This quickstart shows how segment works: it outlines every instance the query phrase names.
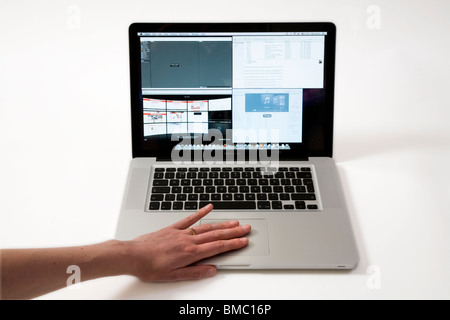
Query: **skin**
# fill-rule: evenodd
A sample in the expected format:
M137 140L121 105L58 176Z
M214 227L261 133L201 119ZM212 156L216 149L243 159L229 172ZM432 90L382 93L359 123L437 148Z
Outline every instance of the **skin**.
M190 227L209 213L213 208L211 204L189 216L164 229L138 237L129 241L112 240L92 245L64 248L34 249L13 249L1 250L0 264L1 268L1 299L30 299L67 286L67 281L71 274L67 272L67 268L72 265L80 267L81 281L85 281L103 277L122 275L132 275L146 282L165 282L187 280L196 280L214 276L218 272L213 265L192 265L206 258L225 252L242 248L248 244L248 239L244 237L252 228L248 225L240 226L238 221L232 221L221 223L200 225L193 227L195 235L192 234Z

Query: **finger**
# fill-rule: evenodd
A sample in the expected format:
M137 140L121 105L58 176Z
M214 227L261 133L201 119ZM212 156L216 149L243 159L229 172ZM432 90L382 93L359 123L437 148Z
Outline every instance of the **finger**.
M231 228L239 226L239 221L235 220L231 221L227 221L219 223L209 224L199 225L192 228L196 235L202 234L208 232L220 229L224 229Z
M215 276L217 272L215 266L200 265L198 266L191 266L174 270L170 273L170 281L193 280L197 280Z
M208 205L198 210L198 211L191 215L179 221L172 225L173 228L181 230L189 228L192 225L201 219L209 213L213 208L212 204L208 204Z
M195 237L195 243L199 244L217 241L218 240L227 240L241 237L249 233L251 229L250 225L244 225L238 227L225 229L221 229L215 230L200 234Z
M199 249L196 257L198 261L207 258L226 252L241 249L249 244L248 238L236 238L238 239L224 240L220 240L199 245Z

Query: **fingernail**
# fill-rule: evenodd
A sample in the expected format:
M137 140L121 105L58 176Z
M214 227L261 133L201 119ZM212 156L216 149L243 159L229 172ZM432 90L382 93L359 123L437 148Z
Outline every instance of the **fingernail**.
M235 220L229 222L230 226L235 226L239 225L239 221Z
M244 244L248 244L248 240L249 242L248 238L240 238L240 241Z
M208 268L207 275L209 277L211 277L215 276L216 272L216 269L212 268L210 268L209 270Z
M245 231L249 231L251 228L251 226L249 225L244 225L240 227Z

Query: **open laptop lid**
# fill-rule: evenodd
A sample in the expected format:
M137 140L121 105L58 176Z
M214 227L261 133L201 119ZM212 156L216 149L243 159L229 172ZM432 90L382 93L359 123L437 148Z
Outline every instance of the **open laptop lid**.
M267 153L278 152L279 160L289 160L332 156L335 49L336 28L332 23L135 23L129 27L133 157L155 157L159 160L173 160L174 155L185 159L188 154L197 160L197 154L207 154L215 159L232 155L241 159L251 157L257 152Z

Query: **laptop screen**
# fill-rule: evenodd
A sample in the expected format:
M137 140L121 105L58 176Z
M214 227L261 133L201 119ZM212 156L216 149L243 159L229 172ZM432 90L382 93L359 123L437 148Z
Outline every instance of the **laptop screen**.
M299 23L284 30L281 23L267 32L267 24L253 24L251 28L231 28L229 24L222 28L214 24L203 24L197 29L194 24L156 26L144 24L130 29L130 42L139 43L139 52L134 52L131 44L131 58L140 60L131 63L133 76L136 81L132 83L132 93L139 98L131 101L136 105L133 120L134 134L139 136L139 149L147 150L150 157L155 150L157 157L167 159L176 150L184 151L205 150L233 152L251 150L263 150L282 152L285 156L300 151L307 157L305 147L313 137L308 137L311 128L306 109L318 108L314 114L326 104L326 67L329 61L334 67L334 55L326 54L327 38L330 32L327 28L314 30L309 27L302 30Z

